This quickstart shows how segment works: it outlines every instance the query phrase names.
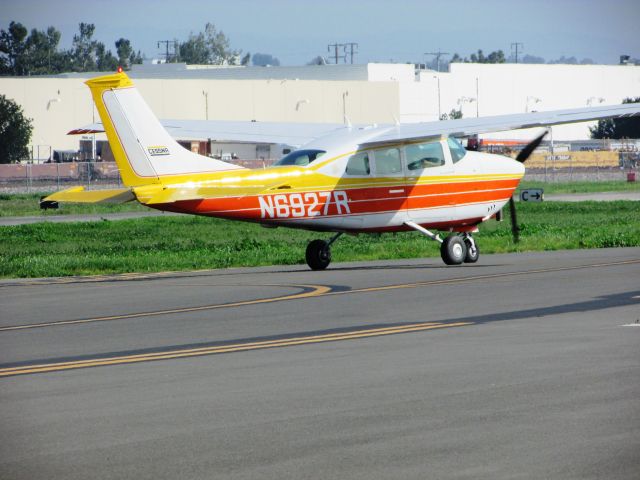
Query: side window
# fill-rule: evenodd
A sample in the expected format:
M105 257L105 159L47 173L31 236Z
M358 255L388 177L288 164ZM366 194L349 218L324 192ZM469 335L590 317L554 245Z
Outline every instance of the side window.
M442 147L440 142L430 142L411 145L406 145L405 150L408 170L419 170L427 168L436 167L444 165L445 161Z
M351 156L348 161L345 172L348 175L358 175L362 176L370 174L370 164L368 152L361 152Z
M466 150L460 143L457 139L453 138L448 138L447 140L451 155L453 163L455 164L465 156L467 152Z
M391 148L387 149L375 150L376 175L382 176L389 175L395 175L402 172L402 165L400 157L400 151L396 148Z

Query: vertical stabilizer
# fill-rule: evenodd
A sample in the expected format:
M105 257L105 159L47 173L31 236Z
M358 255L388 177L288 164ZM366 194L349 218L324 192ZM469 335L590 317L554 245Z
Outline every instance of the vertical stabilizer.
M86 82L90 89L106 132L108 140L125 185L134 186L162 183L162 178L167 177L230 170L243 169L238 166L196 154L185 149L172 138L160 123L131 81L124 72L91 79Z

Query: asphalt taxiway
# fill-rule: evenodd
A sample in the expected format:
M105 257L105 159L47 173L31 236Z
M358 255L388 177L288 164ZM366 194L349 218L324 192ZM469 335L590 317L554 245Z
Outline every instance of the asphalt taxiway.
M640 461L640 248L482 256L478 265L445 268L438 259L334 264L325 272L310 272L303 266L57 279L0 281L0 478L367 478L580 478L637 479Z

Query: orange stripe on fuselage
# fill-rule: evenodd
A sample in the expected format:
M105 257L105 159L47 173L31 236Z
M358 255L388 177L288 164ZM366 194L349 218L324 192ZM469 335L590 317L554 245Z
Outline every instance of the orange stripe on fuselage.
M360 215L402 210L426 209L505 200L509 198L519 183L519 179L481 181L429 184L404 184L404 179L398 178L399 184L382 187L352 188L341 190L347 194L349 210L348 214L331 200L325 211L326 201L318 204L315 210L322 213L316 216L302 215L296 217L292 215L286 216L264 217L257 195L238 197L226 197L179 201L169 205L157 206L163 209L231 219L243 219L257 221L268 219L277 220L291 218L317 218L344 215ZM323 195L331 191L311 192L307 189L306 193L286 191L271 193L262 197L284 196L288 198L293 194L300 195L305 199L305 195L317 193L320 200L324 200ZM404 193L391 194L389 190L404 189ZM310 206L310 202L304 201L305 208Z

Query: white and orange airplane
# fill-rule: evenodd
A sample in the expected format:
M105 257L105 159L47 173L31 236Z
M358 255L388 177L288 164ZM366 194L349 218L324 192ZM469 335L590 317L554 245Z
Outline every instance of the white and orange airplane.
M509 202L514 207L512 195L524 174L523 162L540 143L544 134L530 143L515 160L508 157L465 150L456 138L490 132L561 124L640 114L640 103L423 123L376 126L318 126L315 131L320 135L265 169L248 169L188 151L177 143L158 120L126 74L120 72L87 81L120 172L125 188L87 191L80 186L46 196L43 202L120 202L135 200L153 209L260 223L267 227L280 226L335 233L328 241L318 239L309 243L306 252L307 263L314 270L326 269L331 260L330 245L343 233L364 233L415 230L440 243L442 260L449 265L477 262L480 249L472 235L481 223L495 216ZM211 137L240 142L253 141L296 144L302 136L313 137L313 127L301 135L299 126L288 124L263 124L259 122L217 122ZM513 233L517 237L518 229L512 209ZM444 239L431 230L449 232Z

